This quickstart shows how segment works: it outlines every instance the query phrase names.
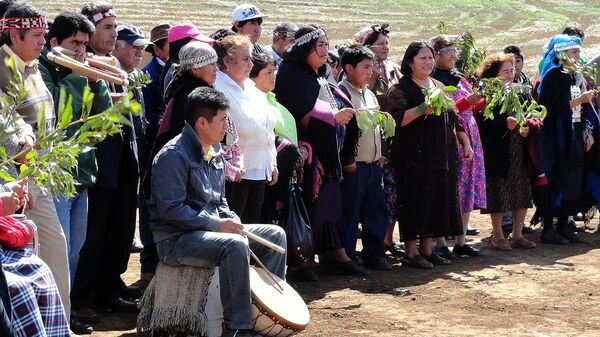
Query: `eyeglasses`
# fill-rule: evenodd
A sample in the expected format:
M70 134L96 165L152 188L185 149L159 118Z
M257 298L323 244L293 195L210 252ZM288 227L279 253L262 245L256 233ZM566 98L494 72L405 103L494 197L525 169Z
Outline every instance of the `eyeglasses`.
M295 34L290 32L287 32L281 31L274 34L280 38L285 39L289 39L294 38Z

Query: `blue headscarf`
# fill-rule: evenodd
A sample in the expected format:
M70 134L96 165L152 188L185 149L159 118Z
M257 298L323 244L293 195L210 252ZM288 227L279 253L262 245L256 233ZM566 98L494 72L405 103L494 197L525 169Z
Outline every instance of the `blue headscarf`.
M579 37L562 34L559 34L552 37L550 41L543 49L542 56L543 54L543 60L540 67L540 84L537 90L539 95L541 91L543 81L546 74L552 69L560 67L561 65L560 61L556 60L559 53L567 50L581 47L581 40Z

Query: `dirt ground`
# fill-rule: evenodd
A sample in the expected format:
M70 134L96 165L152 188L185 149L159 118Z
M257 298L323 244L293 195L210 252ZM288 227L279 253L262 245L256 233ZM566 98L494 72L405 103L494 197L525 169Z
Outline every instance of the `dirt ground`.
M600 234L595 234L598 218L592 220L591 228L583 236L592 243L566 246L541 244L538 248L526 251L497 252L487 247L490 230L489 216L474 214L471 223L482 230L482 234L472 238L472 243L483 249L484 257L456 259L450 266L437 267L427 272L401 267L398 260L394 260L394 270L385 272L373 272L370 277L362 278L329 275L322 273L320 282L305 284L292 284L304 298L310 310L311 322L299 336L321 337L346 336L534 336L600 336L600 263L600 250L596 249L600 244ZM101 324L96 326L93 337L135 336L135 315L103 315ZM130 268L125 277L126 283L134 283L139 277L139 255L133 254L130 263ZM527 237L538 242L539 230Z

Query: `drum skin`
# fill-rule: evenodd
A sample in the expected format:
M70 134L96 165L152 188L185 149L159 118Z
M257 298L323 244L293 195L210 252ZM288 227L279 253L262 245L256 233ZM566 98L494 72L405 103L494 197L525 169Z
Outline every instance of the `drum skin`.
M252 294L253 306L253 314L254 330L261 335L269 337L283 337L290 336L304 330L310 320L310 315L307 307L304 301L296 291L285 281L272 274L273 278L277 281L277 285L269 278L266 271L260 268L250 267L250 282Z

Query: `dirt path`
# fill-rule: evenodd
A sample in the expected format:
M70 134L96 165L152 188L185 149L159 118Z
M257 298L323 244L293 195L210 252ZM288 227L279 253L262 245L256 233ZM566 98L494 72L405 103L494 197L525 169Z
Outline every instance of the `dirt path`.
M451 266L437 267L431 271L419 271L400 267L397 260L393 272L375 272L368 278L358 278L322 275L320 282L309 284L294 284L309 306L312 320L306 330L297 336L323 337L344 336L539 336L600 336L600 287L600 250L594 249L600 245L600 235L589 233L583 234L592 244L564 246L545 245L530 251L497 252L487 248L485 237L489 236L489 217L476 214L471 222L484 232L472 242L483 248L485 257L455 260ZM97 326L93 336L135 336L135 315L110 315L103 317L103 324ZM129 272L125 275L127 284L137 281L139 268L138 255L132 255ZM537 241L538 231L528 237ZM404 296L401 288L408 288L410 293Z

